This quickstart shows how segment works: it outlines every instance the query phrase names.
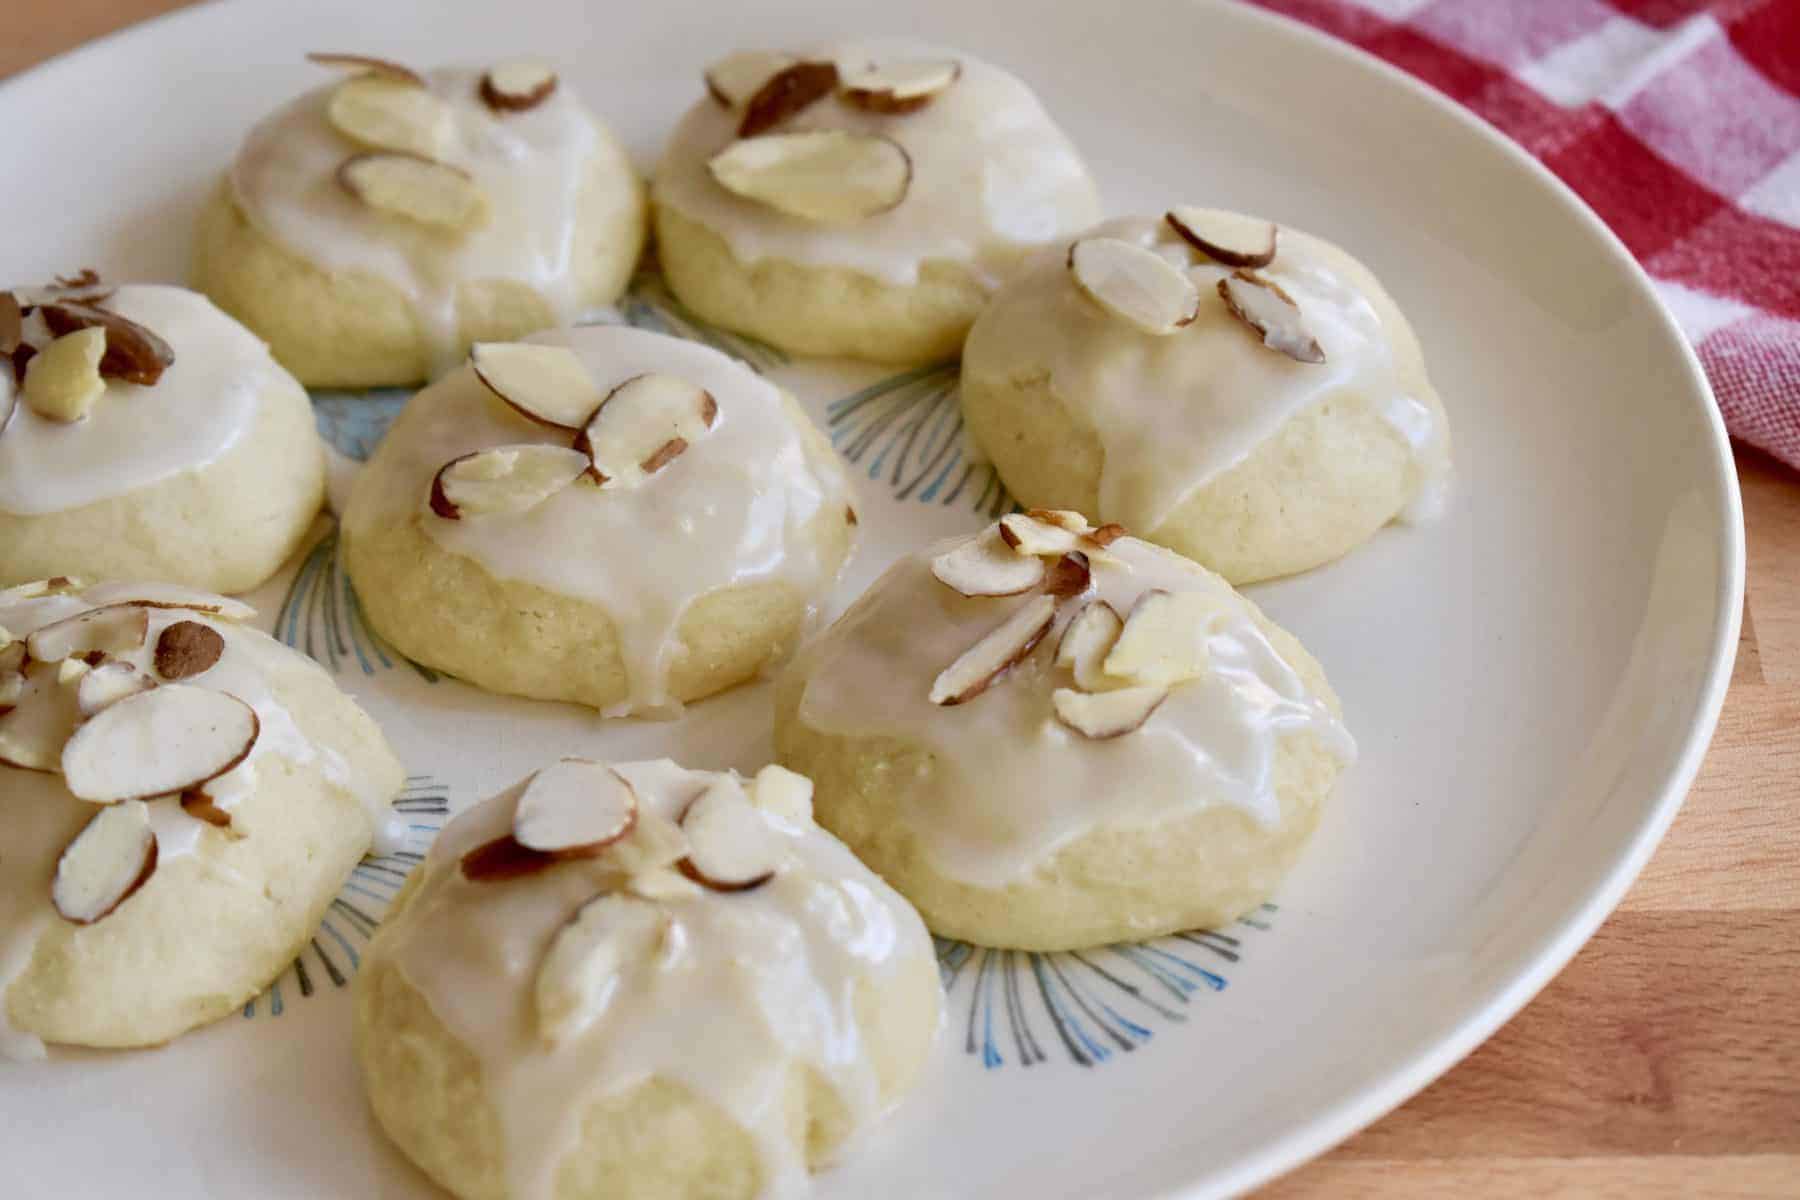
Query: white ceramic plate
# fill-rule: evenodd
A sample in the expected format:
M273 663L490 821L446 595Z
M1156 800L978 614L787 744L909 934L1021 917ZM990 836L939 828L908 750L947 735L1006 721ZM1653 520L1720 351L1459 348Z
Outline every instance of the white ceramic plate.
M1742 527L1727 441L1693 357L1616 240L1550 176L1470 118L1373 61L1246 8L1156 0L1131 6L930 0L906 7L906 29L1010 65L1034 84L1096 169L1112 212L1199 201L1260 212L1339 241L1374 267L1414 320L1455 427L1460 492L1441 525L1386 532L1339 564L1253 593L1327 665L1364 752L1276 908L1221 934L1047 959L943 947L951 1000L945 1042L924 1086L856 1157L818 1182L822 1197L1195 1196L1245 1188L1324 1149L1418 1090L1508 1018L1563 964L1616 902L1673 817L1712 730L1736 641L1742 578ZM629 7L554 0L475 5L214 3L106 40L0 87L6 141L0 227L9 231L5 276L22 281L92 263L110 277L180 280L198 203L252 119L316 78L302 51L357 48L420 64L548 50L646 165L710 59L746 39L775 45L896 27L897 8L879 0L730 5L674 0ZM7 1186L14 1195L416 1196L431 1190L377 1135L354 1081L342 980L405 862L365 865L313 949L250 1011L152 1053L70 1054L0 1074ZM502 700L383 659L357 622L324 549L260 598L285 635L327 660L380 719L413 771L421 846L448 806L471 802L558 752L680 756L694 765L754 767L767 755L765 690L751 687L696 707L682 725L603 724L573 707ZM796 385L864 472L867 542L837 601L843 604L902 544L978 524L999 499L984 472L954 460L952 376L785 368L749 351ZM340 446L371 435L370 407L323 400ZM670 319L651 294L634 317Z

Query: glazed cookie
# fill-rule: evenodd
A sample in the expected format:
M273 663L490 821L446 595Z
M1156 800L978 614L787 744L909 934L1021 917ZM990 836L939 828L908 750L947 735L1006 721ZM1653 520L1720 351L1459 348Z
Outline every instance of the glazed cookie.
M801 354L848 356L884 362L924 362L955 356L972 321L1002 277L1031 249L1084 228L1099 217L1098 194L1085 166L1026 85L1005 71L967 55L906 41L846 41L794 55L754 51L735 54L707 69L706 92L677 127L653 179L657 252L671 288L685 304L706 319Z
M572 322L585 310L611 303L625 288L643 245L646 220L642 185L619 142L542 63L521 59L482 69L447 68L420 74L395 64L348 55L313 55L314 62L346 72L349 77L308 92L255 126L201 218L194 267L197 285L268 341L276 356L308 386L359 387L416 384L459 362L474 340L505 339Z
M0 823L7 829L6 869L0 872L0 1054L39 1058L45 1042L107 1047L152 1046L236 1010L294 960L372 839L390 840L391 800L404 774L375 725L311 660L242 623L255 613L240 602L173 585L108 583L82 590L60 578L0 592Z
M465 1200L786 1196L897 1099L916 1076L935 1038L942 1003L931 939L908 905L811 820L808 781L774 766L754 778L682 769L667 760L611 765L566 758L458 817L443 832L367 950L356 985L355 1044L372 1110L390 1137L437 1183Z
M988 530L901 558L836 624L804 649L777 686L776 745L781 762L815 779L818 819L916 906L934 932L986 945L1055 951L1226 924L1266 899L1298 855L1354 748L1320 667L1302 647L1217 576L1172 552L1063 511L1010 515Z
M66 572L92 578L158 578L225 593L249 590L269 578L302 542L324 498L324 458L306 393L257 338L198 294L171 286L106 286L90 274L49 287L0 292L0 587Z
M1161 219L1136 218L1107 223L1072 244L1046 252L1004 288L977 322L964 349L961 396L968 426L1014 496L1024 504L1075 509L1124 524L1241 584L1309 569L1346 553L1391 520L1428 516L1441 506L1448 485L1450 442L1446 418L1409 325L1369 271L1339 248L1293 229L1219 210L1176 209Z
M699 344L627 327L588 327L539 335L524 343L477 344L469 367L454 372L410 400L357 482L343 520L345 560L370 623L406 655L494 691L587 704L611 715L668 711L752 677L787 651L848 555L856 518L841 461L788 394L728 357Z

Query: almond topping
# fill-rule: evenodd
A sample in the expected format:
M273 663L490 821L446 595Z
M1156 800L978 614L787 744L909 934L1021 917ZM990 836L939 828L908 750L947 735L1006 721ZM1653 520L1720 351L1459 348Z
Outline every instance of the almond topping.
M1277 229L1273 223L1229 211L1194 207L1178 207L1164 214L1166 223L1185 240L1215 262L1235 268L1254 268L1268 265L1276 257Z
M1219 280L1217 290L1231 314L1260 335L1264 345L1302 363L1324 363L1326 353L1306 328L1299 307L1288 293L1273 281L1250 272L1239 270L1229 277Z
M606 1012L625 971L656 955L670 924L670 917L658 904L626 894L610 893L591 899L555 934L536 974L534 997L539 1033L552 1045L579 1036Z
M445 464L434 478L428 502L433 512L444 519L458 520L480 515L521 513L535 507L576 481L589 467L588 456L566 447L538 444L524 444L491 448L466 455Z
M1065 628L1056 649L1055 664L1071 670L1077 686L1086 691L1103 691L1116 684L1106 678L1103 667L1106 657L1118 639L1124 623L1116 611L1106 600L1095 600L1083 607Z
M94 405L105 395L106 385L98 367L105 354L107 338L104 329L86 328L56 338L29 361L23 388L23 399L39 415L51 421L71 423L85 419Z
M65 745L82 720L77 689L60 685L56 669L46 664L30 663L23 670L24 683L11 709L0 717L0 764L47 773L57 773Z
M409 153L383 152L356 155L341 164L336 175L343 188L373 209L426 226L451 231L469 231L485 224L489 214L487 199L471 175L457 168Z
M181 609L193 611L237 623L247 622L256 616L256 609L240 600L177 584L153 583L102 582L84 591L84 600L96 606L129 605L152 609Z
M392 82L409 84L422 89L427 82L418 73L403 65L375 57L355 54L328 52L313 52L306 55L307 60L317 65L346 71L356 75L371 75Z
M1033 596L1018 608L1000 625L977 641L936 677L929 695L932 704L947 706L964 703L977 697L1015 665L1028 657L1052 626L1057 602L1053 596L1041 593Z
M91 305L99 304L115 295L116 289L103 284L98 274L91 268L85 268L74 276L57 276L51 285L13 289L12 297L24 313L44 305L58 302ZM0 348L7 348L4 332L0 330Z
M683 813L680 822L689 847L687 856L675 864L682 874L712 891L741 892L769 883L780 864L780 849L775 835L752 804L735 778L726 775L714 781Z
M439 157L454 137L454 116L448 105L420 84L367 73L344 81L334 90L327 105L327 120L341 133L371 150L396 152L431 159Z
M1089 739L1106 740L1130 733L1141 727L1167 696L1168 688L1158 685L1128 687L1116 690L1093 693L1058 687L1052 694L1053 709L1059 722Z
M604 764L584 759L566 758L537 772L521 794L513 820L513 838L523 847L562 859L593 858L630 833L638 817L638 802L630 784Z
M200 622L183 620L166 626L159 636L154 654L155 670L164 680L175 681L187 679L204 673L217 663L225 648L224 638L216 630Z
M709 171L721 186L737 195L798 218L823 224L849 224L889 211L901 203L911 186L912 164L905 150L889 138L834 129L768 135L733 143L707 162Z
M20 302L11 291L0 291L0 354L10 354L23 342L23 313Z
M548 868L558 861L553 855L523 847L509 834L484 843L465 853L459 864L463 875L472 882L501 882L528 876Z
M600 485L611 488L635 488L669 464L712 428L717 418L717 403L708 391L680 377L658 373L648 373L630 378L610 392L576 439L574 448L589 457L588 474Z
M1088 556L1080 551L1073 551L1059 557L1049 568L1046 574L1044 589L1047 594L1062 599L1079 595L1087 590L1091 579L1091 568Z
M1102 666L1106 674L1138 684L1173 685L1196 677L1204 671L1208 658L1207 637L1214 620L1224 614L1220 599L1204 592L1170 592L1154 588L1140 595Z
M490 109L500 113L518 113L537 107L552 95L558 86L558 75L548 64L538 59L514 59L495 65L485 73L480 86L480 97Z
M0 361L0 433L4 432L16 408L20 386L15 380L9 361Z
M147 637L148 612L141 608L125 605L111 605L87 610L43 626L32 633L27 640L27 650L33 661L51 663L97 651L109 655L122 654L142 647Z
M959 593L969 597L990 597L1020 594L1038 585L1045 576L1045 565L1039 558L1018 552L1004 539L998 526L991 526L978 535L935 557L932 563L933 574L938 580Z
M96 814L61 853L52 882L51 896L55 909L66 919L80 925L93 924L110 914L149 879L157 865L157 844L146 805L138 802L119 805Z
M740 139L753 138L775 127L833 92L838 85L838 72L835 63L822 61L800 61L781 69L767 79L748 100L737 132Z
M217 828L227 829L231 828L231 818L229 812L218 805L212 796L200 788L181 793L179 800L180 808L191 817Z
M1052 524L1027 514L1011 513L1001 518L998 528L1000 537L1019 554L1049 556L1066 554L1081 548L1084 543L1082 535L1059 524Z
M795 64L794 56L776 52L748 50L733 53L707 67L704 76L709 94L725 108L734 109L748 102L771 78Z
M82 716L91 717L112 704L156 686L156 681L129 662L108 659L95 667L79 679L76 691L77 704Z
M99 327L106 332L106 351L97 368L103 377L153 387L175 360L174 350L165 340L150 330L117 313L91 305L68 301L48 304L38 309L51 333L59 337L81 329Z
M504 403L537 424L574 433L581 430L593 416L605 398L578 355L568 347L542 344L485 342L472 345L469 365L483 384Z
M1103 549L1123 537L1127 536L1128 532L1124 526L1116 523L1107 523L1093 529L1086 535L1093 544Z
M848 73L842 78L843 99L855 107L884 114L905 114L921 108L957 81L961 71L960 64L953 60L917 60L869 66Z
M1067 262L1076 284L1103 308L1149 335L1166 336L1191 323L1198 314L1200 294L1192 279L1157 253L1128 241L1109 237L1091 237L1074 243Z
M149 798L196 789L242 762L250 755L260 731L256 711L235 696L187 684L170 684L119 700L92 717L69 738L60 758L66 787L76 798L99 805Z
M796 824L807 824L813 820L813 783L808 777L771 762L758 771L751 790L753 802L758 808Z

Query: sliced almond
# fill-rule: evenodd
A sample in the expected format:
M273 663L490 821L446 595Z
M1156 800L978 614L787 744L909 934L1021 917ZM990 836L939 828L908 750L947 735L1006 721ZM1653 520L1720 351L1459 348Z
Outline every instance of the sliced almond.
M732 776L722 776L688 806L679 821L689 847L687 856L675 865L689 879L711 890L721 892L742 892L769 883L780 865L780 847L776 835L748 799L741 785Z
M56 663L56 677L59 684L72 687L77 685L92 669L92 664L83 659L69 658Z
M20 301L12 291L0 291L0 354L11 354L23 341L23 309Z
M1046 593L1059 599L1065 599L1080 595L1088 589L1091 579L1090 559L1082 551L1073 551L1059 557L1046 571L1044 589Z
M1191 323L1198 314L1200 291L1187 275L1152 250L1121 239L1095 236L1074 243L1067 262L1077 286L1109 312L1146 333L1163 337Z
M587 455L566 447L535 444L496 447L466 455L447 463L434 477L429 502L432 511L444 519L459 520L470 516L519 513L533 508L578 479L590 466Z
M637 818L630 832L608 850L608 860L633 878L673 867L687 852L687 841L678 824L641 802L637 809Z
M470 365L477 378L499 399L532 422L572 433L580 431L595 414L605 397L578 355L568 347L541 344L483 342L471 346Z
M128 697L108 706L81 726L63 748L61 762L65 785L77 799L104 805L183 792L199 787L243 762L255 746L261 724L253 708L233 695L191 685L171 684Z
M51 333L58 337L83 329L96 327L106 330L106 351L98 366L101 377L152 387L175 361L174 349L159 335L122 315L94 305L63 301L44 305L38 309Z
M1077 686L1088 691L1106 690L1111 684L1105 675L1103 665L1107 655L1115 644L1123 627L1123 621L1111 604L1104 600L1094 600L1084 606L1065 628L1056 648L1055 665L1072 671Z
M993 526L932 559L933 576L949 587L967 597L993 597L1020 594L1038 585L1044 579L1045 567L1041 559L1018 551L1004 539L998 526Z
M145 804L133 801L96 813L61 853L52 882L51 897L58 914L75 924L89 925L109 915L151 877L157 865L157 843Z
M1240 269L1230 276L1219 280L1217 290L1231 314L1261 336L1264 345L1299 362L1316 364L1325 362L1325 352L1306 327L1299 307L1288 293L1272 280Z
M106 385L98 367L105 354L107 337L104 329L86 328L56 338L30 360L25 377L22 399L43 418L62 423L72 423L85 419L94 405L105 395Z
M128 605L110 605L88 610L43 626L32 633L26 641L30 659L44 663L53 663L94 652L118 656L142 647L147 637L148 613L145 609Z
M371 75L393 82L403 83L422 88L426 86L426 81L418 73L403 65L375 57L356 54L328 52L311 52L306 55L307 60L315 64L345 71L358 75Z
M21 384L16 380L9 361L0 354L0 433L4 433L18 405L18 400Z
M464 854L459 864L462 874L471 882L501 882L525 877L549 868L559 862L553 855L523 847L511 835L507 834L480 845Z
M1271 222L1228 211L1185 206L1170 210L1165 215L1165 222L1186 241L1211 259L1223 265L1238 268L1254 268L1268 265L1275 258L1277 243L1277 227Z
M677 458L713 426L717 418L717 403L708 391L675 375L649 373L630 378L609 393L575 440L575 449L589 456L588 474L600 485L613 488L636 487Z
M1092 527L1084 514L1071 510L1031 508L1026 510L1025 516L1035 521L1057 527L1076 534L1088 534Z
M890 210L902 203L911 185L912 162L901 145L885 137L842 130L816 130L764 136L735 142L709 160L708 169L718 184L735 194L798 218L823 224L850 224Z
M76 694L77 704L82 716L91 717L116 702L156 686L156 681L129 662L108 660L93 668L78 681Z
M638 802L631 785L605 764L585 759L566 758L536 772L520 797L513 820L513 838L523 847L566 859L595 857L630 833L638 818Z
M1082 549L1084 543L1083 535L1058 524L1052 524L1028 514L1012 513L1001 518L998 527L999 536L1018 554L1044 556L1061 555Z
M1060 723L1090 739L1105 740L1128 734L1141 727L1168 695L1168 689L1160 685L1146 685L1093 693L1060 687L1052 693L1053 710Z
M390 151L356 155L340 165L336 176L343 187L372 209L433 228L461 232L484 226L489 216L488 202L481 188L466 171L410 153Z
M214 628L199 622L183 620L166 626L159 636L154 654L155 671L163 680L179 681L203 674L218 662L225 649L224 638Z
M80 272L72 276L57 276L52 284L46 286L17 288L11 293L18 306L25 312L52 303L101 304L116 293L116 289L103 283L93 268L85 268ZM10 349L4 331L0 331L0 348Z
M533 996L540 1035L551 1044L563 1043L584 1033L604 1014L617 990L621 976L629 969L640 969L656 956L670 922L668 914L655 903L626 894L610 893L591 899L554 936L537 970Z
M631 875L626 887L630 894L647 900L660 901L676 901L696 898L704 893L704 888L672 865L643 871Z
M489 108L499 113L518 113L537 107L554 93L558 85L558 76L552 67L541 59L524 58L510 60L497 64L485 73L480 85L480 96Z
M1054 597L1041 593L1031 597L998 626L971 646L936 677L929 694L931 703L944 706L957 705L976 698L1015 665L1028 657L1051 627L1058 602Z
M341 83L332 93L326 109L327 120L339 132L371 150L396 152L433 160L441 156L455 135L454 114L447 104L418 83L365 73Z
M238 623L246 622L255 618L257 610L240 600L176 584L152 583L102 582L84 591L84 599L95 606L130 605L152 609L179 609L188 610Z
M841 82L843 99L855 107L884 114L902 114L914 111L929 103L956 82L961 72L960 64L953 60L911 60L877 65L871 64L843 75Z
M46 664L33 663L26 666L22 674L24 682L12 708L0 717L0 764L36 771L53 773L58 772L64 747L81 722L77 689L64 686L59 682L56 669Z
M1218 598L1201 592L1169 592L1158 588L1144 592L1135 603L1103 665L1106 674L1138 684L1172 685L1198 676L1204 671L1208 659L1207 640L1211 625L1223 612Z
M758 50L737 51L709 66L703 75L709 94L719 103L729 109L734 109L748 102L773 77L795 64L797 60L789 54Z
M214 798L202 789L194 789L180 794L179 803L183 811L195 819L217 828L230 829L232 824L229 812L218 805Z
M65 594L82 590L81 582L66 576L57 576L46 579L31 581L15 585L0 591L0 605L10 605L20 601L35 599L48 595Z
M1094 545L1103 549L1109 546L1121 538L1128 536L1128 532L1124 526L1116 523L1107 523L1091 530L1086 536Z
M836 63L825 61L798 61L781 69L766 79L745 104L745 110L737 131L739 139L749 139L762 134L792 117L833 92L839 83Z
M771 762L758 771L751 789L751 795L755 806L789 822L805 825L813 820L813 783L808 777Z

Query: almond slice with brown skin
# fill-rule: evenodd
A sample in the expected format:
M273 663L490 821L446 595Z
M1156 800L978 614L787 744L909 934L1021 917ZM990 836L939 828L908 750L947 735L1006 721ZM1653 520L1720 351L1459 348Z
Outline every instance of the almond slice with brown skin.
M482 342L471 346L469 362L476 377L500 400L535 424L575 433L584 428L605 398L579 356L569 347L531 343Z
M1171 592L1154 588L1139 596L1102 665L1107 675L1138 684L1173 685L1199 676L1205 669L1208 660L1207 639L1212 623L1225 613L1220 599L1203 592Z
M1224 210L1184 206L1167 211L1164 221L1182 238L1215 262L1235 268L1254 268L1268 265L1275 257L1277 246L1277 227L1271 222Z
M179 609L192 611L237 623L247 622L255 618L258 610L240 600L177 584L157 583L101 582L84 591L84 599L97 607L121 604L161 610Z
M427 82L418 73L403 65L376 57L357 54L329 52L310 52L305 56L309 62L330 68L345 71L355 75L369 75L393 82L409 84L415 87L423 88Z
M204 673L217 663L225 649L224 639L218 631L200 622L183 620L166 626L159 635L154 653L155 670L163 680L176 681L188 679Z
M54 774L59 770L63 748L82 721L77 688L65 686L59 681L57 668L49 664L28 663L23 672L24 684L11 709L0 717L0 765Z
M1091 530L1086 536L1090 542L1102 550L1122 538L1128 536L1128 532L1124 526L1116 523L1106 523Z
M552 1045L568 1041L587 1031L606 1012L623 976L628 970L648 968L661 946L671 922L669 914L657 903L622 893L607 893L589 901L554 935L537 971L534 986L534 1003L539 1034Z
M1067 599L1080 595L1088 589L1091 579L1091 569L1089 557L1081 551L1072 551L1061 556L1051 564L1046 573L1044 587L1046 593L1059 599Z
M1028 657L1049 630L1053 622L1057 605L1055 597L1040 592L1018 607L1009 617L967 649L936 677L929 694L931 703L943 706L962 704L976 698L1014 666Z
M523 847L563 859L594 858L630 833L638 818L639 805L631 785L605 764L585 759L565 758L535 773L520 796L513 820L513 838Z
M74 423L85 419L95 404L105 395L106 385L99 368L106 351L107 338L105 330L87 327L56 338L30 360L22 390L25 403L40 416L57 423Z
M444 519L459 520L473 516L520 513L535 507L580 478L590 468L588 456L566 447L538 444L520 444L475 452L449 462L435 475L428 501L433 512Z
M932 573L941 582L966 597L993 597L1021 594L1037 586L1044 579L1045 567L1041 559L1018 552L1003 539L998 526L993 526L932 559Z
M29 657L37 662L53 663L97 651L109 655L119 655L141 648L147 639L148 614L145 609L130 605L110 605L88 610L43 626L32 633L26 641Z
M340 133L370 150L398 152L433 160L441 156L455 136L454 115L448 105L420 84L366 73L339 84L327 102L326 115L330 124Z
M668 465L712 428L717 418L717 403L709 392L688 380L662 373L648 373L628 379L610 392L575 440L575 449L589 457L588 475L604 487L619 489L636 487Z
M483 102L493 111L503 114L519 113L535 108L549 98L558 87L558 76L548 63L536 58L523 58L504 61L492 67L484 74L479 91Z
M1060 723L1089 739L1106 740L1130 733L1141 727L1168 695L1168 688L1158 685L1128 687L1095 693L1065 688L1056 688L1052 694L1053 711Z
M22 344L24 335L23 318L24 314L21 303L12 291L0 291L0 354L9 354Z
M732 110L745 104L772 78L795 64L797 60L792 55L762 50L747 50L733 53L705 68L704 78L708 92L722 106Z
M38 309L50 333L59 337L80 329L99 327L106 331L106 352L98 365L102 377L152 387L175 361L174 349L156 333L122 315L100 307L71 301L46 304Z
M51 885L51 900L59 914L73 923L87 925L103 919L148 881L157 866L157 845L146 804L135 802L117 805L95 814L61 853Z
M998 528L1001 538L1019 554L1049 556L1067 554L1083 547L1085 540L1082 534L1071 530L1060 524L1053 524L1028 514L1011 513L1001 518Z
M910 113L928 104L957 81L961 72L960 64L953 60L910 60L877 65L871 64L844 74L841 79L842 98L852 106L869 111L893 115Z
M485 194L467 171L414 154L395 150L356 155L341 164L336 174L341 186L369 207L383 213L432 228L463 233L484 226L490 213Z
M1123 620L1111 604L1104 600L1094 600L1085 605L1065 627L1056 649L1055 665L1071 670L1078 688L1088 691L1106 690L1114 684L1105 677L1103 666L1106 657L1116 642L1123 627Z
M522 846L509 833L465 852L459 864L462 874L472 882L502 882L530 876L555 865L558 861L554 856Z
M833 92L839 83L836 64L828 61L799 61L783 68L767 78L747 102L737 132L739 139L749 139L767 132Z
M109 299L116 293L116 289L101 282L99 276L90 267L74 276L58 276L52 284L44 286L19 288L14 289L12 294L23 314L38 307L53 303L70 303L88 305L97 305ZM6 340L0 335L0 347Z
M232 828L230 813L218 805L212 796L202 789L194 789L182 793L179 798L179 804L183 811L195 819L219 829Z
M1151 250L1119 238L1092 237L1078 241L1071 247L1067 265L1078 287L1105 310L1143 332L1155 336L1166 336L1191 323L1198 315L1200 291L1191 279L1182 271Z
M156 680L139 670L132 663L116 660L107 660L96 666L79 679L76 690L77 705L83 716L92 717L112 704L156 686Z
M912 163L904 148L887 137L832 129L768 135L735 142L709 160L708 171L723 188L739 196L800 219L823 224L851 224L891 210L903 201L911 185Z
M80 727L63 748L61 762L65 785L74 797L98 805L178 793L199 787L245 761L255 745L261 724L253 708L233 695L187 684L170 684L128 697L108 706Z
M687 840L688 854L675 865L682 875L715 892L741 892L760 887L771 880L782 863L778 839L734 777L726 776L716 780L686 808L679 821Z
M1289 294L1271 279L1241 270L1218 282L1217 290L1231 314L1259 335L1264 345L1302 363L1317 364L1326 361L1324 350L1307 329L1299 307Z

